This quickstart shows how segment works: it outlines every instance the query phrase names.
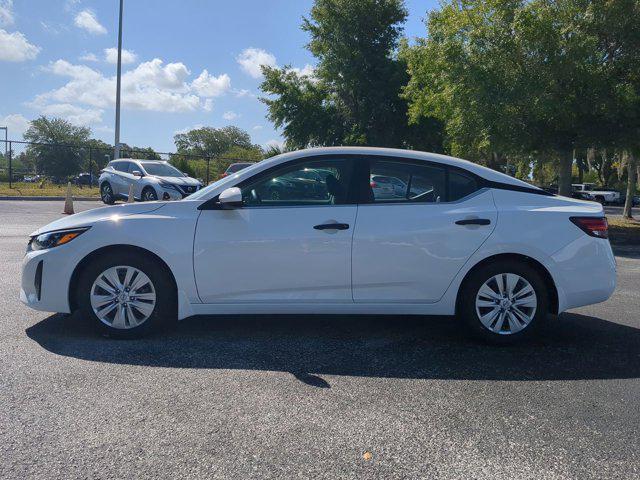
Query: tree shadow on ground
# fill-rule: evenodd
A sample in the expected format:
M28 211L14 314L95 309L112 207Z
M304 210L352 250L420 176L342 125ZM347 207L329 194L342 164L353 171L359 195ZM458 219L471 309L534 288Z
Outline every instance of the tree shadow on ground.
M355 316L283 315L194 317L180 322L175 329L141 340L117 340L99 337L79 316L53 315L26 330L27 335L47 350L56 354L90 361L155 367L281 371L290 372L301 381L320 388L329 386L319 375L347 375L352 376L427 379L512 380L527 381L632 378L640 377L640 330L593 317L576 314L564 314L557 318L550 318L548 326L537 338L515 346L497 347L480 343L466 336L458 320L451 317Z

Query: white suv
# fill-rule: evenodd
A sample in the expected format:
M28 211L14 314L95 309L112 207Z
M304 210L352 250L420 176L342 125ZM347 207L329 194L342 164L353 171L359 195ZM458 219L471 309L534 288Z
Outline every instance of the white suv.
M164 161L125 159L118 159L110 162L102 171L99 182L101 197L105 204L113 204L117 199L127 200L132 184L134 199L142 201L169 200L179 200L199 190L203 186L198 180L190 177Z

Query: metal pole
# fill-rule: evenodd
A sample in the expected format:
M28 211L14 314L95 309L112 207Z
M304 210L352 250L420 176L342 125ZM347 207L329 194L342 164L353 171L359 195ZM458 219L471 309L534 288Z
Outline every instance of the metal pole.
M117 63L117 73L116 96L116 107L115 130L115 141L114 158L120 158L120 108L121 86L121 61L122 39L122 29L123 7L123 0L120 0L119 19L118 44Z
M92 186L93 175L92 172L92 149L93 148L89 147L89 188L93 187Z
M11 190L12 186L12 146L10 141L9 143L8 157L9 161L9 187Z

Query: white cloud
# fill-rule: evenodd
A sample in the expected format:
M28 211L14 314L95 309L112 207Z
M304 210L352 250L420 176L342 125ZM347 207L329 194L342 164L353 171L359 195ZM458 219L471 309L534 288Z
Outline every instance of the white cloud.
M258 79L262 77L261 66L277 67L276 57L272 54L262 49L256 48L247 48L240 53L240 54L236 59L242 70L252 77Z
M264 128L262 125L256 125L251 128L256 131L261 130Z
M0 0L0 25L7 26L14 24L13 4L13 0Z
M306 64L302 69L294 67L289 69L289 71L291 71L295 72L298 76L305 77L313 77L315 72L315 68L311 65L310 64Z
M253 96L249 90L247 89L235 89L237 90L233 90L234 95L239 98L242 98L248 96Z
M95 62L99 61L98 57L93 53L86 53L79 57L79 60L89 62Z
M3 29L0 29L0 60L6 61L19 62L34 59L40 51L39 47L30 43L24 35L19 32L9 33Z
M135 63L137 56L133 51L122 49L121 54L121 61L123 65ZM104 48L105 57L105 61L111 64L117 64L117 48Z
M102 35L107 33L106 28L100 24L94 12L88 9L85 9L77 14L75 17L74 22L77 27L83 29L92 34L97 35Z
M126 109L162 112L186 112L198 110L211 111L214 103L208 95L224 93L220 88L231 82L226 73L214 78L205 71L195 80L201 79L201 82L189 82L190 71L182 62L165 64L158 58L141 63L136 67L122 74L122 106ZM99 122L97 113L102 114L103 109L114 107L116 81L114 76L108 77L86 65L75 65L65 60L57 60L46 67L45 71L68 79L64 85L36 96L29 106L44 112L47 107L61 109L60 105L81 106L84 112L72 111L67 107L66 115L74 117L77 123ZM222 79L222 82L213 81Z
M268 141L265 144L266 147L274 147L282 149L284 148L284 141L281 141L276 139L272 139Z
M61 117L76 125L83 126L102 122L102 110L89 108L84 108L67 103L63 104L50 104L45 106L41 109L41 113L48 116Z
M222 74L217 77L210 75L206 69L192 82L191 85L198 95L205 97L217 97L227 92L231 87L231 82L230 77L226 74Z
M241 116L237 113L233 111L227 111L223 114L223 118L228 121L232 121L240 117Z
M10 114L0 119L0 125L8 127L8 137L11 139L17 139L21 137L25 133L29 126L29 120L21 114ZM4 137L1 138L4 140Z

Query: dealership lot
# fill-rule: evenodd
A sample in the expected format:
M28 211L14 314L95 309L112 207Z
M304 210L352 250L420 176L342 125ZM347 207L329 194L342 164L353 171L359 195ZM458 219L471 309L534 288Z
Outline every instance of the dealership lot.
M307 477L312 478L471 478L631 478L640 474L640 251L618 250L619 286L609 302L573 311L554 320L541 339L523 345L501 349L477 344L461 334L454 318L282 316L188 318L174 331L140 341L116 341L95 336L79 318L30 311L18 302L20 262L29 232L61 215L62 202L2 201L0 207L0 478L113 477L152 478L162 476L225 478ZM76 202L76 211L99 206L99 202Z

